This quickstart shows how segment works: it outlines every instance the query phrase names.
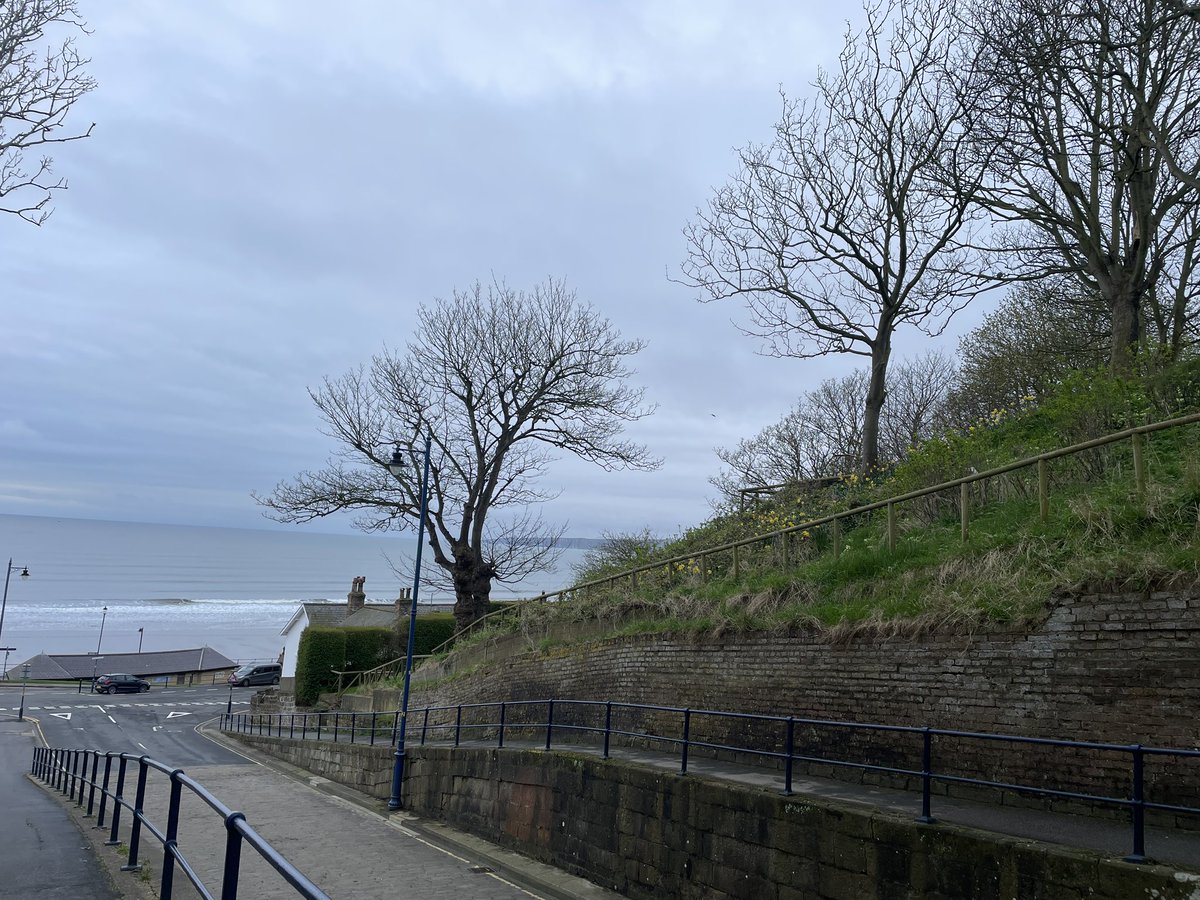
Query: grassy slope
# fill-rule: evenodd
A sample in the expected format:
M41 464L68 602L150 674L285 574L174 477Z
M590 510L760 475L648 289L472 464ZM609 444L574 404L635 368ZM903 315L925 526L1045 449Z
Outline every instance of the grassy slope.
M765 548L743 559L739 578L730 577L730 559L715 560L707 580L689 563L657 578L643 576L636 590L626 582L610 590L524 611L522 628L527 634L560 622L610 622L612 633L661 632L787 631L798 628L846 629L865 626L903 630L940 624L1037 620L1055 589L1139 589L1200 581L1200 426L1193 425L1154 435L1146 441L1149 487L1140 497L1133 483L1131 447L1124 443L1052 464L1051 510L1046 524L1039 521L1034 470L1009 475L974 490L969 541L961 541L957 495L910 505L902 511L900 542L895 552L887 550L883 515L866 516L845 534L843 554L834 559L827 529L816 529L792 545L786 569L778 552ZM1149 421L1200 410L1200 364L1192 363L1153 382L1122 383L1086 374L1035 407L995 412L967 430L918 447L904 464L874 484L848 484L823 496L784 497L751 512L720 516L689 531L654 555L662 559L813 518L852 502L879 499L1126 427L1128 421ZM625 567L613 562L584 574L585 579ZM487 629L492 634L516 628L511 622Z

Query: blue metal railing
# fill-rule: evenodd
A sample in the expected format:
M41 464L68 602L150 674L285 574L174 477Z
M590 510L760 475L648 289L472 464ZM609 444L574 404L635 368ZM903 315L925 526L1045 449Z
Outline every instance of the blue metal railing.
M242 846L247 843L304 900L330 900L327 896L250 826L243 813L230 810L199 783L177 768L172 768L147 756L94 750L35 747L31 773L82 807L86 793L87 816L92 816L99 795L96 829L104 829L110 800L111 816L107 845L118 846L123 809L132 815L129 831L128 857L122 871L140 871L142 830L149 832L164 849L159 894L160 900L171 900L176 867L182 872L204 899L237 900ZM220 895L213 894L203 882L179 846L178 835L182 789L186 787L221 818L226 834ZM144 811L149 773L157 772L169 778L170 792L165 828L151 821ZM136 784L132 803L126 796L130 764L136 762ZM98 773L103 759L103 773Z
M915 821L932 824L932 786L962 785L1130 811L1132 850L1125 860L1145 863L1145 817L1147 810L1200 818L1200 807L1147 800L1146 759L1200 761L1200 750L1192 750L972 732L928 727L852 722L603 701L551 699L435 706L411 710L410 745L418 725L421 745L434 740L460 746L464 738L493 741L500 749L514 732L532 737L549 751L557 733L560 747L573 746L564 736L599 742L604 759L609 757L613 739L665 749L678 755L680 775L687 775L691 751L700 750L712 756L726 755L783 767L783 794L792 794L795 762L890 775L916 780L920 787L920 812ZM1104 768L1128 774L1128 795L1112 796L1084 790L1068 790L993 778L972 778L935 768L937 741L953 744L1004 744L1027 750L1068 750L1121 757ZM394 745L398 713L326 713L294 714L227 714L221 717L223 731L281 738ZM801 747L797 729L858 735L910 735L921 762L909 766L841 758ZM671 721L674 727L636 729L614 721L614 715ZM697 738L697 723L710 725L718 721L728 724L720 738ZM727 736L741 729L749 736L741 742ZM1075 774L1069 765L1060 773L1068 778Z

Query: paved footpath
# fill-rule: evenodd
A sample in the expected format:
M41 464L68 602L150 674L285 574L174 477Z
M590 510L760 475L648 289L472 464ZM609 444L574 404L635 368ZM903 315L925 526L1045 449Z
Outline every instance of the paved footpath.
M318 887L337 900L378 900L414 897L430 900L527 900L531 898L612 898L618 896L583 880L436 823L424 823L401 814L385 815L366 807L380 804L287 765L242 750L253 765L205 765L189 767L186 772L226 805L245 814L248 823ZM179 849L210 891L220 894L226 835L220 817L186 788L182 795ZM243 845L238 896L257 900L294 899L298 894L247 845ZM144 896L146 883L160 881L162 854L155 839L143 831L140 860L148 870L145 874L116 873L117 886L128 894L95 897ZM160 775L157 789L151 779L144 808L152 823L166 823L167 795ZM181 871L176 870L174 898L199 897ZM47 803L73 809L77 817L84 811L63 797L46 793ZM120 839L129 844L128 814L123 812ZM113 869L125 860L106 848ZM90 898L93 894L64 894L51 896ZM109 835L93 829L97 843Z
M3 813L0 817L0 896L36 900L111 900L120 897L91 844L60 801L27 778L35 739L35 728L31 723L10 718L0 718L0 795Z

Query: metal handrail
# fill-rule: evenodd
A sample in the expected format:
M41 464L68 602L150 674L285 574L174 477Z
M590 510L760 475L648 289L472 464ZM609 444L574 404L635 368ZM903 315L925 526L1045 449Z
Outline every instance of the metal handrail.
M829 720L595 700L552 699L485 702L427 707L409 712L420 726L420 745L426 745L431 732L444 735L441 740L458 748L465 733L494 734L496 746L502 748L514 729L545 735L539 741L547 752L552 749L555 731L582 735L602 742L602 757L609 758L613 738L670 746L680 759L680 775L688 774L689 755L695 748L714 754L732 753L784 765L783 794L792 795L794 763L810 763L920 779L921 809L917 822L932 823L932 785L959 784L1130 810L1133 848L1126 861L1145 862L1145 812L1151 810L1200 817L1200 808L1146 800L1144 763L1147 756L1200 760L1200 750L1101 742L1094 742L905 725ZM935 739L1074 749L1099 753L1129 754L1130 796L1112 796L940 772L934 766ZM920 738L921 766L914 768L800 752L797 747L796 728L904 734ZM371 714L370 726L357 724L359 713L268 714L223 714L221 728L231 733L306 740L339 740L369 733L372 744L379 729L375 712ZM717 742L694 737L694 723L704 718L729 719L770 726L780 732L768 746ZM672 734L614 726L613 712L657 713L679 718L679 728ZM554 719L565 710L603 711L602 722ZM510 710L545 708L545 720L512 721ZM496 717L479 719L476 713L495 709ZM392 723L390 743L394 745L396 712ZM472 717L464 722L464 710Z
M220 900L237 900L242 843L247 844L305 900L329 900L328 896L293 865L247 822L244 813L233 811L181 769L174 768L145 755L89 749L35 747L31 773L83 807L86 793L88 818L93 814L98 792L100 804L95 828L104 830L108 802L113 803L108 846L118 846L122 810L128 810L134 817L130 825L128 857L122 871L140 871L139 855L142 831L148 831L164 849L159 894L160 900L171 900L175 869L180 869L203 898L213 900L216 896L205 886L179 846L178 833L182 788L187 788L222 819L226 834ZM148 774L153 771L169 776L170 794L166 827L152 822L144 811ZM135 797L132 803L125 797L129 763L137 762ZM116 766L116 786L110 791L114 762ZM102 780L98 774L101 759L104 763Z
M351 670L341 671L334 669L329 670L338 676L338 687L337 692L339 697L348 691L358 683L367 684L367 677L391 668L404 665L406 657L402 656L367 670ZM343 678L348 675L355 676L343 688ZM391 673L381 674L378 680L388 677Z
M1044 466L1050 461L1128 439L1134 440L1135 477L1141 487L1145 477L1141 459L1141 436L1160 431L1200 423L1200 412L1130 428L1104 436L1042 453L935 485L830 514L782 529L659 560L601 578L579 583L508 604L483 616L461 629L430 652L431 656L447 650L454 642L484 626L492 617L509 614L531 604L544 602L555 597L562 598L571 593L610 585L629 578L636 588L637 575L699 560L703 571L707 571L705 563L709 556L771 541L825 525L838 526L842 520L883 509L893 513L896 505L956 488L964 489L968 485L1032 466L1039 466L1039 491L1043 519L1049 494ZM966 534L967 510L963 498L963 529Z

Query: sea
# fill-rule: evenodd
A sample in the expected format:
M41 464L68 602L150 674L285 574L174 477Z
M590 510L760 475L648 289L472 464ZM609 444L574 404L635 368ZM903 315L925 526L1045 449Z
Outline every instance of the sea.
M369 535L171 525L12 515L0 515L0 566L11 556L13 564L0 629L0 648L6 648L4 670L40 653L110 653L209 647L236 661L276 659L282 647L281 631L303 601L322 600L344 601L355 576L364 576L368 602L392 602L412 581L413 534ZM520 598L567 586L586 549L564 549L554 569L532 575L517 585L493 584L493 599ZM453 595L423 584L420 602L453 603ZM432 566L426 547L423 576ZM19 577L26 566L30 577Z

